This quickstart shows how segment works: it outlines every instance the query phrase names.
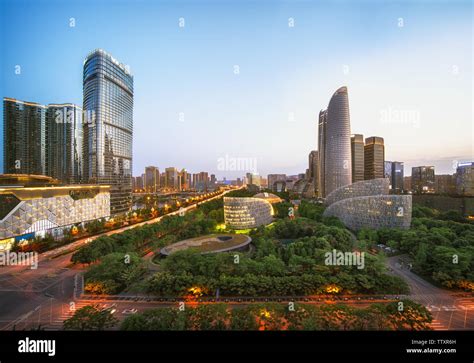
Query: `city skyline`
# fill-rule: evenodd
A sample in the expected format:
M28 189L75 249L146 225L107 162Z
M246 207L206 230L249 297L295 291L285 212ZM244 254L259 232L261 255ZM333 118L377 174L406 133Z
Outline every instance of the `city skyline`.
M385 137L386 159L403 161L408 176L413 166L434 165L438 174L454 173L457 161L472 160L472 121L470 75L469 32L464 31L470 26L469 2L460 2L448 7L441 3L424 10L420 3L402 4L384 7L343 4L340 9L331 4L318 9L317 4L275 2L268 13L266 4L255 4L254 14L223 4L206 4L200 12L185 1L180 11L165 4L144 2L140 8L128 7L126 13L114 2L94 5L96 11L86 17L82 8L74 1L65 8L49 3L34 13L51 11L57 20L46 25L29 15L25 21L16 23L18 15L12 2L1 4L7 26L1 29L4 39L34 38L27 50L14 43L3 49L2 96L43 104L54 103L71 103L82 105L82 61L94 48L103 48L131 67L135 80L133 175L139 175L146 165L156 165L162 168L172 165L182 165L193 171L204 170L229 179L243 176L248 170L218 170L218 158L227 157L256 159L258 173L263 176L273 173L298 174L305 170L308 150L316 149L318 112L327 106L328 94L343 86L349 89L351 133ZM346 23L342 29L335 29L329 45L321 28L328 21L312 21L305 11L315 16L334 15L337 9ZM129 27L122 38L109 35L119 28L113 25L106 29L93 20L105 12L119 23L127 15ZM30 59L30 54L41 47L40 39L46 40L56 55L46 60ZM233 28L240 18L253 26L237 32ZM143 27L147 28L140 43L134 39ZM228 25L224 19L228 11L236 11ZM441 19L449 22L446 28L433 26ZM271 32L278 41L265 42L267 32ZM216 49L223 49L212 60L208 55ZM439 148L439 135L443 135L446 147ZM375 16L369 24L358 20ZM199 150L199 158L191 157L193 150ZM326 49L323 58L317 46ZM263 41L263 49L252 47ZM17 64L21 67L20 74L15 74ZM39 5L25 1L31 8ZM212 16L213 22L206 21L206 16ZM279 61L272 54L281 54ZM374 27L380 31L372 35ZM452 127L446 128L446 119Z

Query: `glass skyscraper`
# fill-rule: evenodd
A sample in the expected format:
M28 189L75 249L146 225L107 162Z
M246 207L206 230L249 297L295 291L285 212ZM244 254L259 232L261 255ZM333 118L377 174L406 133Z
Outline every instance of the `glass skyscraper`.
M351 138L348 94L346 87L341 87L332 96L326 111L321 111L319 117L319 134L318 139L320 163L320 178L322 182L320 185L323 197L329 194L336 189L352 183L351 147Z
M83 107L88 127L84 127L84 177L87 182L91 183L111 185L111 215L124 213L130 210L132 202L132 187L131 183L132 163L133 117L133 77L128 68L105 51L99 49L90 53L84 61L83 76Z
M82 183L83 164L83 133L82 110L79 106L72 104L49 104L47 108L46 115L46 175L61 180L63 183L72 184Z
M46 171L45 151L46 145L45 121L46 113L46 107L40 104L31 102L27 102L5 97L3 101L4 103L4 172L8 174L24 174L45 175Z

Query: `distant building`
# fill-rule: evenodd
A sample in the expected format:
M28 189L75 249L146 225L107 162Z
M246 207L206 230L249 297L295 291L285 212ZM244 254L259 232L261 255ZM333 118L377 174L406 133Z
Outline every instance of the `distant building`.
M160 186L160 175L159 168L154 166L147 166L145 169L145 188L146 192L151 193L156 193L158 190Z
M178 172L176 168L174 167L169 167L165 169L166 179L165 183L165 187L169 189L176 190L178 189Z
M384 147L384 139L381 137L372 136L365 139L364 154L364 179L367 180L382 178L384 177L384 160L385 156Z
M410 192L412 191L411 184L411 176L405 176L403 179L404 186L404 190L406 191L410 191Z
M465 163L460 163L457 168L456 173L456 188L457 194L465 196L474 196L474 162L467 162Z
M285 181L287 177L286 174L268 174L267 178L268 182L268 188L273 191L280 191L282 190L276 190L275 182L283 182ZM281 189L281 183L280 185L280 189Z
M318 196L319 190L319 183L318 185L319 179L319 152L316 150L314 150L310 152L309 157L309 178L313 184L314 190L314 194Z
M398 194L403 192L404 188L404 166L403 162L391 161L385 161L384 164L385 166L384 177L390 179L390 188L392 191L392 193Z
M446 194L451 195L456 194L456 176L454 175L446 174L444 175L435 175L435 193L438 194Z
M359 134L355 134L351 136L351 152L352 174L352 183L364 180L364 140L363 135Z
M434 166L419 166L412 168L411 183L411 188L413 192L418 194L431 193L435 193L435 170Z
M43 105L31 102L22 101L10 98L3 98L4 114L3 113L4 122L4 172L10 174L25 174L46 175L46 111L47 107Z

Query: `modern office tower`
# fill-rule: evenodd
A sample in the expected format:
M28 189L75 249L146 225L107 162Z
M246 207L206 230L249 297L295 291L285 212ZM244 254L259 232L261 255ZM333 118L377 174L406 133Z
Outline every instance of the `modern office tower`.
M351 135L351 155L352 177L352 183L364 180L364 140L363 135L359 134Z
M89 124L84 124L82 117L82 108L74 104L48 104L46 112L46 175L57 179L66 184L77 184L83 182L83 127L89 127Z
M418 194L425 193L434 193L435 179L435 173L434 166L419 166L417 167L412 167L411 184L411 188L413 192Z
M323 179L322 186L322 195L323 197L329 194L334 190L346 185L351 184L352 180L351 152L350 135L350 123L349 104L347 87L340 87L333 95L330 100L327 110L320 112L318 129L319 129L318 141L320 157L321 179Z
M210 177L210 183L212 186L216 186L214 185L218 182L217 181L215 174L211 174Z
M177 190L178 188L178 172L176 168L174 167L169 167L165 169L166 177L166 182L165 186L170 189L174 189Z
M145 168L145 188L146 192L152 193L156 193L158 190L160 186L160 177L159 168L158 168L154 166L149 166Z
M84 61L83 74L83 109L89 120L89 127L84 127L84 178L89 183L110 185L111 203L111 215L124 213L130 210L132 204L131 183L132 160L133 124L133 77L128 68L105 51L98 49L90 53Z
M23 174L46 175L46 132L45 128L46 106L35 103L22 101L10 98L4 98L4 171L7 174Z
M474 162L467 162L463 163L459 163L456 172L456 190L457 194L465 196L474 196Z
M384 177L389 179L390 183L390 188L393 193L398 194L404 191L403 185L404 175L404 166L403 162L391 161L385 161L384 164L385 168L384 169Z
M319 163L319 154L317 150L314 150L310 152L309 157L309 177L312 181L314 189L315 195L319 195L318 194L319 185L318 187Z
M392 164L392 170L391 179L392 191L397 194L402 193L404 190L404 164L403 162L393 161Z
M326 139L325 135L327 120L327 110L323 110L319 112L318 127L318 152L319 162L318 181L319 189L318 193L318 197L325 197L325 139Z
M435 175L435 193L438 194L444 194L453 195L457 193L456 188L456 180L457 174L452 175L450 174L447 174L443 175Z
M364 154L364 179L367 180L382 178L384 178L384 141L382 137L373 136L365 139Z

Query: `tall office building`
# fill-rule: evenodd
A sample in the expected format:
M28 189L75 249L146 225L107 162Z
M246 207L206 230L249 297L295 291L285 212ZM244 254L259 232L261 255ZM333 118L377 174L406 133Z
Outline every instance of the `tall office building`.
M189 181L188 183L189 177L189 173L183 168L178 174L178 181L179 179L178 185L180 190L187 190L189 187Z
M84 61L83 74L83 108L87 116L91 119L90 126L84 128L84 178L90 183L110 185L111 201L111 214L121 214L130 210L132 203L132 191L131 186L133 127L133 77L128 68L105 51L98 49L90 53Z
M364 179L367 180L373 179L384 178L384 156L385 158L384 149L384 139L381 137L372 136L365 139L364 154Z
M178 190L178 172L176 168L174 167L169 167L165 169L166 179L165 177L166 182L165 186L170 189Z
M393 194L398 194L404 191L404 166L403 162L391 161L385 161L384 163L385 169L384 173L384 177L390 179L390 188Z
M434 166L419 166L417 167L412 167L411 184L411 188L414 193L422 194L423 193L435 193L435 171Z
M3 99L4 107L4 173L11 174L25 174L46 175L46 132L45 128L46 106L31 102L26 102L6 97Z
M351 151L350 136L350 121L348 92L346 87L340 87L333 95L330 100L327 111L320 111L318 129L319 133L318 138L318 147L320 162L320 186L323 198L328 195L333 191L343 186L351 184L352 180Z
M83 123L82 114L82 108L74 104L48 104L46 112L46 175L57 179L67 184L77 184L83 182L83 128L89 125Z
M363 135L359 134L355 134L351 136L351 155L352 177L352 183L364 180L364 140Z
M160 175L159 170L157 167L153 166L149 166L145 168L145 188L146 192L152 193L156 193L160 186Z

